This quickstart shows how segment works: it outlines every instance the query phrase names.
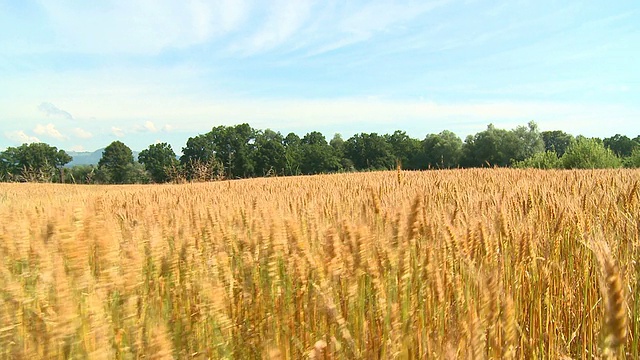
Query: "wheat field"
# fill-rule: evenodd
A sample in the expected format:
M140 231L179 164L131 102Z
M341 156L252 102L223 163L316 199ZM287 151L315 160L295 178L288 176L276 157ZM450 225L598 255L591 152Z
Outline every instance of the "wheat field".
M0 184L0 357L6 359L162 359L339 359L640 358L640 299L637 292L640 248L640 170L547 171L498 169L474 169L418 172L401 171L242 180L175 185L85 186L42 184Z

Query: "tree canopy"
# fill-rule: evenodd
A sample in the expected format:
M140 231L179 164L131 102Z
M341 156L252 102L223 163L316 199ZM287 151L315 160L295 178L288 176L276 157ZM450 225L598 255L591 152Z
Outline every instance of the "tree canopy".
M73 159L63 150L58 150L57 148L44 143L32 143L30 144L23 144L18 147L9 147L0 154L0 179L37 182L52 182L57 175L57 170Z
M130 171L134 163L134 159L132 151L127 145L119 141L115 141L106 147L100 160L99 159L98 167L101 171L101 173L104 178L105 182L116 184L124 184L130 182Z
M231 126L215 126L209 132L188 138L179 161L170 145L166 143L153 144L139 154L138 161L134 161L132 150L121 141L115 141L105 148L97 167L89 165L75 167L65 172L60 169L71 161L71 157L63 151L43 143L24 144L18 147L11 147L0 153L0 181L67 181L77 183L156 183L190 181L204 181L271 176L307 175L348 171L363 171L393 169L397 164L408 170L443 169L463 167L502 167L511 166L521 168L585 168L640 167L640 135L633 138L619 134L603 139L571 135L559 130L541 132L535 122L531 121L524 126L518 126L510 130L497 128L490 123L485 130L466 137L464 142L453 132L444 130L436 134L429 134L422 140L414 139L404 131L397 130L390 134L358 133L346 139L335 133L329 142L321 132L311 131L302 137L292 132L285 135L272 129L258 130L245 123Z
M179 164L171 145L165 143L151 144L148 149L142 150L138 156L138 161L145 166L145 168L149 173L153 181L157 183L164 183L171 180L170 175L172 170Z

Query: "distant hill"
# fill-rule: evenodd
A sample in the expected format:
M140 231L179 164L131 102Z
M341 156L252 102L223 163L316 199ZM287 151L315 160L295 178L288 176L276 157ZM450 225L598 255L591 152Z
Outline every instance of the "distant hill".
M97 165L103 154L104 148L102 148L92 152L83 152L67 151L67 154L71 156L74 159L66 165L66 167L72 167L78 165ZM138 161L137 160L139 152L133 151L134 160Z

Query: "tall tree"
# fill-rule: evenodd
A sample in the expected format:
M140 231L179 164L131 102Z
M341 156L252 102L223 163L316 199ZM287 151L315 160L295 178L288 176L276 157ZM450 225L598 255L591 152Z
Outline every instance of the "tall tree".
M208 135L209 135L214 147L216 157L221 161L225 169L225 172L229 178L242 177L250 177L255 175L255 166L253 157L253 153L255 149L255 143L256 131L246 123L233 126L222 126L214 127Z
M216 152L216 146L211 133L208 133L189 138L186 144L182 149L183 154L180 158L181 169L186 180L193 181L211 181L219 179L224 176L224 169L221 161L217 159Z
M215 158L216 149L211 134L207 133L208 134L201 134L194 137L190 137L187 141L186 146L181 149L183 154L180 158L181 164L185 166L194 162L207 162Z
M289 133L283 140L283 144L285 148L285 158L286 162L285 171L285 175L301 175L301 168L303 159L302 142L301 138L297 134L293 133Z
M284 175L287 164L286 151L284 144L284 137L278 132L268 129L262 132L257 132L255 143L254 159L256 175L263 176L272 174L275 175Z
M133 153L129 147L120 141L115 141L106 147L100 160L99 159L98 167L104 176L104 181L115 184L123 184L131 182L129 175L129 171L134 163Z
M344 146L345 150L345 156L351 160L357 170L372 170L391 169L395 167L395 160L392 147L384 138L376 133L361 133L353 136L346 141Z
M545 151L545 144L542 135L539 130L538 126L534 121L530 121L526 126L519 126L514 129L513 132L519 141L520 149L512 160L519 161L532 157L535 154L540 153Z
M617 156L622 157L629 157L633 151L636 147L640 146L640 144L626 136L621 134L617 134L612 137L607 138L603 139L603 144L608 148L612 150Z
M45 143L25 143L18 147L9 147L0 154L0 176L3 176L7 180L13 179L23 181L49 182L58 176L58 172L60 168L71 161L72 157L65 152Z
M405 131L397 130L392 134L385 134L384 138L390 146L392 154L396 160L400 162L403 168L415 170L419 168L418 160L418 156L421 146L420 141L407 135Z
M438 134L428 134L421 143L421 149L419 153L419 164L418 168L422 169L429 168L453 168L459 166L462 155L462 141L457 135L448 130L444 130Z
M495 128L494 124L489 124L486 130L478 133L474 136L468 136L463 147L463 165L470 167L495 166L506 166L510 165L511 161L518 158L523 144L514 132Z
M339 171L348 171L346 172L354 171L355 169L353 162L345 156L345 141L340 133L335 133L334 136L329 143L334 150L334 155L338 158L339 162Z
M553 131L545 131L541 132L542 137L546 151L552 151L556 153L560 157L564 154L566 150L576 139L571 135L559 130Z
M300 143L301 155L302 155L301 159L300 170L305 174L312 174L327 173L337 171L340 165L339 160L335 153L335 150L328 144L324 135L319 132L315 131L307 134L303 137Z
M179 164L171 145L165 143L151 144L147 149L141 151L138 157L138 161L145 166L145 168L149 173L153 181L157 183L164 183L170 181L169 172Z

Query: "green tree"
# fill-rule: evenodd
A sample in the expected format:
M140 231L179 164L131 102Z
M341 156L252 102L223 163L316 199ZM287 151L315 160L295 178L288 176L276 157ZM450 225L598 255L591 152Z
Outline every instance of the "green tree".
M628 137L620 134L617 134L612 137L607 138L603 139L603 144L608 148L612 150L617 156L622 157L626 157L630 156L633 151L636 147L640 146L640 144L636 142Z
M345 156L353 162L356 170L375 170L390 169L394 168L396 163L395 158L392 152L393 150L390 144L381 136L376 133L361 133L353 136L346 141L344 145L345 151Z
M106 147L98 164L101 175L104 182L116 184L121 184L130 183L129 172L130 168L129 165L133 165L134 161L133 154L130 148L120 141L115 141Z
M140 152L138 159L139 163L143 164L145 168L149 173L153 182L158 183L165 183L171 180L168 172L179 164L171 145L165 143L151 144L148 148Z
M221 126L215 127L207 134L212 142L216 157L223 165L226 173L229 178L242 177L250 177L255 175L255 167L254 158L256 131L246 123L233 126Z
M220 179L224 177L224 168L221 162L216 158L216 145L214 141L212 133L208 133L189 138L186 144L182 149L183 154L180 158L182 173L173 174L174 177L184 176L185 179L191 181L211 181Z
M489 124L486 130L478 133L474 136L468 136L463 147L463 165L470 167L497 166L506 166L510 165L513 159L517 159L521 156L522 142L514 132L495 128L494 124Z
M0 154L0 175L7 180L12 180L36 182L50 182L57 178L62 181L58 174L61 168L73 159L66 152L44 143L25 143L18 147L9 147Z
M337 154L341 154L343 152L344 148L344 142L345 142L341 134L339 133L335 133L329 144L333 147Z
M181 164L185 166L196 161L201 162L207 162L215 158L215 144L210 133L205 134L201 134L194 137L190 137L187 141L186 146L181 149L183 154L180 158Z
M566 151L566 150L576 139L571 135L559 130L553 131L544 131L541 133L544 145L546 151L553 151L560 157L562 157Z
M255 143L254 160L256 174L262 176L271 175L284 175L287 166L286 151L284 143L284 137L278 132L268 129L261 132L257 132Z
M400 162L403 168L411 170L419 169L418 156L421 146L420 141L407 135L405 131L397 130L392 134L387 134L383 137L390 146L392 155L394 156L396 160Z
M300 140L301 157L300 170L305 174L315 174L335 172L339 169L340 163L333 147L327 143L325 136L319 132L315 131L307 134Z
M512 130L517 139L519 140L520 150L512 160L521 161L531 157L537 153L545 152L545 143L536 123L534 121L530 121L526 126L519 126Z
M300 175L303 158L302 144L302 140L297 134L293 133L289 133L284 139L283 144L285 148L285 158L286 162L285 171L285 175Z
M568 147L561 159L563 166L568 169L586 169L609 168L617 168L621 166L621 161L611 150L607 148L601 143L594 139L589 139L581 137Z
M421 143L421 148L419 152L419 169L434 168L453 168L459 166L462 155L462 141L455 133L445 130L437 134L428 134Z
M635 148L632 152L630 156L624 159L624 166L628 168L640 168L640 146Z
M335 133L333 138L329 143L334 150L334 155L338 158L339 164L339 171L343 171L350 172L355 170L353 162L349 159L345 157L345 141L340 133Z

